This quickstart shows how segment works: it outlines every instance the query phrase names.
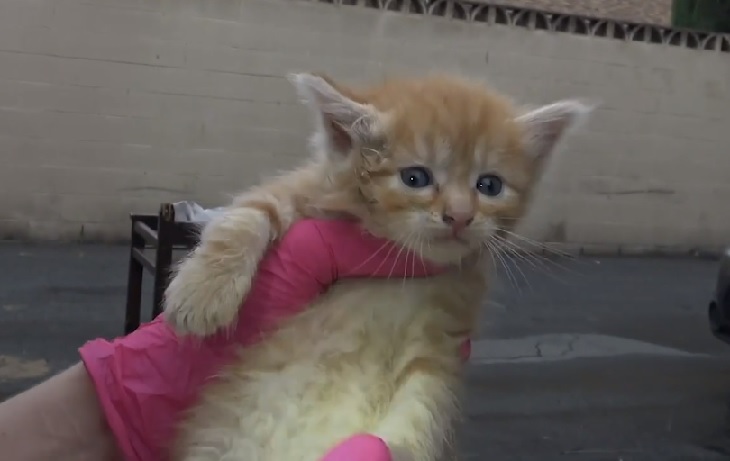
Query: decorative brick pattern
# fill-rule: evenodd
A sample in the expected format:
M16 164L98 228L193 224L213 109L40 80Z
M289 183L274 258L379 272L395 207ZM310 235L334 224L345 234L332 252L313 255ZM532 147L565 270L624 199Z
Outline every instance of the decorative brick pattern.
M671 26L671 10L672 0L503 0L495 2L483 2L541 10L547 12L565 14L572 14L597 18L610 19L625 22L651 24L663 26Z
M512 2L506 5L493 3L482 0L296 0L342 6L358 6L386 11L392 11L410 14L442 17L470 22L484 23L488 25L498 24L537 30L568 33L627 41L635 41L730 53L730 34L725 34L675 29L659 25L643 23L638 19L632 22L594 16L585 16L575 13L556 13L518 6L517 3L534 5L530 2ZM589 9L587 4L577 10L585 13L600 12L597 8ZM567 2L556 2L567 9ZM551 10L561 10L564 8L552 8ZM646 12L655 10L647 8ZM614 12L623 11L617 8ZM544 3L553 3L546 0Z

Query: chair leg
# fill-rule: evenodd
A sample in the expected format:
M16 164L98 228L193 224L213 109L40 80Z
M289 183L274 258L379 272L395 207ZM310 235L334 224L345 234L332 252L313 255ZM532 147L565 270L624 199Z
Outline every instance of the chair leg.
M164 293L167 287L170 274L172 255L172 248L158 248L157 251L153 298L152 319L158 316L163 311L164 305Z
M136 248L144 248L144 241L141 237L137 235L133 227L132 234L132 238L129 261L127 286L125 318L124 327L124 334L126 335L137 329L141 322L141 313L142 287L144 271L143 265L133 257L133 250Z
M160 211L159 218L158 239L156 253L152 315L153 319L159 315L163 310L164 294L168 284L171 271L173 245L171 240L174 233L174 211L171 204L163 204Z

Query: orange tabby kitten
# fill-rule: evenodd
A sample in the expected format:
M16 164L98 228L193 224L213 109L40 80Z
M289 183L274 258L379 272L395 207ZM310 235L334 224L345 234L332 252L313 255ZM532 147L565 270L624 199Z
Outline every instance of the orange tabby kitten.
M396 461L429 461L451 456L451 427L458 415L459 344L472 333L485 290L486 246L503 231L512 229L523 214L547 159L570 127L591 110L587 105L570 99L518 114L510 101L479 84L448 76L389 80L369 88L348 88L320 75L298 74L291 78L315 118L314 157L302 167L245 193L203 230L200 245L182 262L166 293L166 318L181 332L205 336L233 322L263 253L295 220L305 216L347 215L358 219L367 232L392 240L452 269L429 279L342 281L261 343L241 351L241 361L228 368L219 381L209 387L183 427L174 451L174 461L232 460L279 461L318 461L332 446L355 433L370 432L386 440Z

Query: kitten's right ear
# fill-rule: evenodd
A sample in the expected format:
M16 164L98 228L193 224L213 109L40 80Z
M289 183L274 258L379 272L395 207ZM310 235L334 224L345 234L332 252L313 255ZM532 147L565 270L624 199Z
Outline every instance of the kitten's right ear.
M317 125L313 141L316 150L339 156L347 156L356 145L367 144L378 138L381 133L381 127L383 115L371 105L358 102L337 88L331 80L322 76L307 73L289 74L289 80L294 84L301 99L312 111Z

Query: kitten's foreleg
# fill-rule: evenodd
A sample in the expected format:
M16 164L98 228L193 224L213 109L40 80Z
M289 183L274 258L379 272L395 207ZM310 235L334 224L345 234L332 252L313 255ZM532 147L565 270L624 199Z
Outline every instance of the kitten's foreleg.
M243 198L206 225L202 232L198 247L178 265L165 293L165 318L180 333L207 336L222 328L229 326L235 321L240 306L248 292L258 266L270 242L278 237L294 219L293 212L274 198L263 194L247 194L248 198Z
M405 383L400 386L390 405L387 416L379 425L374 434L386 441L391 452L393 461L438 461L452 450L450 446L453 440L452 429L459 412L457 397L453 394L454 383L440 375L431 373L425 366L424 370L410 371Z

